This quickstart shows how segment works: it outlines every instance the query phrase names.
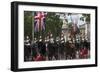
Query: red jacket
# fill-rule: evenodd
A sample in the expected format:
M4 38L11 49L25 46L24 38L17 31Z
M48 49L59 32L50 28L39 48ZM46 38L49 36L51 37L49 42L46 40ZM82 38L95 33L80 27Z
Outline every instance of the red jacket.
M80 56L82 57L86 57L88 53L88 50L86 49L81 49L80 52Z
M42 56L40 55L36 55L38 56L35 58L35 61L44 61L46 59Z

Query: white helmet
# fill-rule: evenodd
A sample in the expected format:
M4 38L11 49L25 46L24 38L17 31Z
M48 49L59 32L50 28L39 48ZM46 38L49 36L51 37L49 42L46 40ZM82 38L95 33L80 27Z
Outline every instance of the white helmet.
M54 35L51 33L50 36L51 37Z
M29 39L29 36L26 36L26 39Z

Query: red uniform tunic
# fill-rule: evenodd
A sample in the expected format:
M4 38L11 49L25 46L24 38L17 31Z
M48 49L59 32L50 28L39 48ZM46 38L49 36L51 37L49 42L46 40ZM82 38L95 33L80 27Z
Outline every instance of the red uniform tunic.
M35 58L35 61L44 61L45 59L43 56L39 55Z
M81 49L80 52L80 57L82 58L86 58L88 54L88 50L85 48L86 49Z

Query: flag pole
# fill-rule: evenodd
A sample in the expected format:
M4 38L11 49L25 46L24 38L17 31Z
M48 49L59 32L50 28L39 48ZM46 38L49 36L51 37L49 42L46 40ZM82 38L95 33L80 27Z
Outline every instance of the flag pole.
M34 41L34 12L32 12L32 44Z

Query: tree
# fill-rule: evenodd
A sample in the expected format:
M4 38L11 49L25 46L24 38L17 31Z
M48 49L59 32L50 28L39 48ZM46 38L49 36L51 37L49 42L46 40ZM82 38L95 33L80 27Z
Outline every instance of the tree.
M24 34L25 38L27 36L29 36L31 40L32 38L32 12L30 11L24 11Z
M51 32L54 36L55 37L60 36L62 26L63 22L62 21L59 17L60 16L55 14L57 13L48 12L46 19L46 29L45 33L48 34L46 33Z
M85 23L86 21L89 25L90 21L90 14L82 14L83 18L85 18Z

